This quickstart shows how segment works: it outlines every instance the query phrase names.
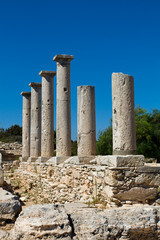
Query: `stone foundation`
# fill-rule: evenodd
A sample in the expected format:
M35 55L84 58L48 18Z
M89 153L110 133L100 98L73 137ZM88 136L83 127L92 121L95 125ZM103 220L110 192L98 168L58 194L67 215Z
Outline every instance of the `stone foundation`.
M126 204L131 205L137 203L145 203L159 205L160 201L159 197L160 187L160 164L145 164L143 156L127 156L100 156L87 158L87 162L85 158L71 157L67 159L61 164L59 159L52 158L46 162L41 163L37 161L35 162L21 162L19 168L15 170L13 178L17 180L24 189L24 194L26 193L30 194L35 201L39 203L43 201L53 203L58 202L62 203L71 202L85 202L89 204L93 202L101 203L108 206L120 206ZM12 184L13 180L6 177L6 180ZM56 160L60 163L58 165Z

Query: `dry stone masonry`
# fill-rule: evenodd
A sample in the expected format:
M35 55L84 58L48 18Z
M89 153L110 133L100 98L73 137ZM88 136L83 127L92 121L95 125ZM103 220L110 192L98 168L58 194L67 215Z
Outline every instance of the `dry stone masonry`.
M78 110L77 123L78 121L78 156L87 156L96 155L96 133L95 114L95 90L93 86L79 86L77 89Z
M74 57L71 55L56 55L52 60L57 62L57 111L56 132L56 155L59 156L71 156L71 107L70 86L70 63L71 61Z
M53 79L56 73L52 71L41 71L39 75L42 76L42 121L41 118L41 83L31 83L31 118L30 157L27 162L22 161L19 168L15 170L15 176L27 188L44 198L50 203L61 202L61 203L78 201L85 202L92 202L92 199L98 199L107 206L116 206L131 205L137 203L158 205L160 202L159 185L160 187L160 165L145 163L144 156L136 155L136 137L134 113L134 82L133 77L122 73L112 73L113 130L113 155L101 156L96 156L96 137L95 104L95 90L93 86L79 86L77 90L78 108L78 156L71 157L71 111L70 88L70 63L73 58L73 55L57 55L52 59L57 62L57 104L56 135L56 157L52 157L54 149L53 144L53 108ZM37 198L37 203L41 200ZM34 162L30 161L34 158Z

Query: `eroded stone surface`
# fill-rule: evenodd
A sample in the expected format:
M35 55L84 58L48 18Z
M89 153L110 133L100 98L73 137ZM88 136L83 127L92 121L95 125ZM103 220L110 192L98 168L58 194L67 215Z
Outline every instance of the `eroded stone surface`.
M136 152L136 133L134 115L134 81L133 77L122 73L113 73L112 76L112 103L113 125L113 154L118 155L124 155L135 154Z
M53 60L58 62L57 63L57 105L56 136L56 155L59 156L70 156L71 154L71 109L70 88L70 62L73 58L73 56L71 55L56 55Z
M146 201L147 200L152 200L156 199L157 193L157 189L155 188L150 188L146 189L141 187L134 187L130 189L130 190L119 193L113 196L115 197L122 201L124 200L127 201L127 200L143 202L144 204Z
M23 160L27 160L27 159L30 155L30 125L31 109L31 92L22 92L21 94L23 97L23 119L22 136L22 147L23 145L22 152L22 156Z
M39 157L41 154L41 83L33 83L33 82L28 85L31 87L31 123L30 142L30 157Z
M95 90L93 86L79 86L77 89L78 109L77 122L78 120L78 155L81 156L86 156L95 155L96 153L96 133L95 114Z
M63 205L45 204L43 205L35 205L25 208L21 213L15 223L15 225L12 231L12 236L13 240L22 239L32 239L30 240L37 239L64 239L68 240L71 239L71 233L72 231L68 217L68 216Z
M42 129L41 134L42 132L41 139L41 157L49 157L53 156L54 150L54 120L53 122L54 117L53 112L54 114L53 95L53 77L55 76L56 72L52 71L42 71L38 74L41 76L42 76Z
M7 221L7 220L14 221L17 215L21 210L21 205L19 201L18 197L5 190L2 188L0 188L0 222Z
M120 240L133 240L137 239L146 240L157 240L160 235L159 230L159 226L160 220L159 216L160 212L160 208L158 207L143 206L139 206L124 208L111 209L101 210L92 208L88 208L83 205L74 204L77 206L75 208L73 204L66 206L68 214L69 213L73 223L74 229L75 239L80 240L89 240L87 239L94 240L101 239L101 240L105 239Z
M104 156L96 156L95 160L96 160L97 163L101 165L105 165L111 167L140 167L144 165L144 156L142 155L108 155Z

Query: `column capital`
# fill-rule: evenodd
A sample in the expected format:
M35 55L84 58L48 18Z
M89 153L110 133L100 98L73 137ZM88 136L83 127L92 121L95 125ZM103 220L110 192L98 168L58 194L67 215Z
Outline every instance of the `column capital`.
M53 59L53 61L55 61L59 62L60 61L69 62L74 59L74 56L72 55L68 55L62 54L64 55L55 55Z
M41 70L43 71L40 71L39 75L42 76L51 75L49 76L54 77L56 75L56 71L47 71Z
M27 96L25 95L30 96L31 96L31 92L23 92L25 91L21 92L22 97L23 96Z
M28 85L31 87L42 87L42 84L40 83L34 82L32 82Z

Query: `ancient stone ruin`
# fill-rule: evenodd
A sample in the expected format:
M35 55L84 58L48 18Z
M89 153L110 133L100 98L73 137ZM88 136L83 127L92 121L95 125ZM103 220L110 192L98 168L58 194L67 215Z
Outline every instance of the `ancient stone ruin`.
M113 143L113 155L109 156L96 156L96 135L95 112L95 90L93 86L79 86L77 89L77 97L78 101L77 112L77 118L78 126L77 133L78 144L77 148L78 156L71 157L71 112L70 89L70 64L74 57L71 55L57 55L52 59L57 62L57 90L56 148L56 157L54 156L53 135L53 104L53 79L56 73L52 71L42 71L38 74L42 77L42 83L30 83L32 93L22 92L23 98L23 146L21 166L23 170L32 169L33 165L37 167L37 173L43 172L42 178L48 178L49 173L53 186L55 183L55 178L57 186L52 191L57 193L52 196L52 201L58 201L59 198L64 203L68 198L70 201L81 200L90 201L91 196L99 195L108 205L119 205L137 203L153 203L157 201L157 189L160 185L159 166L145 164L144 156L136 155L136 135L134 113L134 81L133 77L122 73L112 73L112 80ZM62 192L67 188L67 193L66 198L61 197L57 192L60 184L64 184ZM29 179L29 175L25 176L22 172L23 177L23 181ZM42 89L42 114L41 111L41 87ZM71 187L75 191L69 191ZM32 181L37 181L34 177ZM86 173L87 179L84 177Z
M121 73L112 73L112 80L113 148L113 155L100 156L96 155L96 132L95 109L95 86L77 86L77 143L78 156L71 156L71 110L70 87L70 64L74 57L70 55L57 55L52 59L57 62L57 72L51 71L42 71L38 74L42 77L42 83L30 82L31 92L22 92L23 100L23 149L19 164L14 170L13 178L9 179L10 170L4 165L4 169L6 173L5 180L9 182L16 180L26 195L21 195L21 201L26 202L30 196L33 202L44 205L34 205L27 208L20 214L11 233L11 239L93 239L146 240L158 240L160 236L160 165L155 163L146 163L143 155L136 155L136 134L134 114L134 77ZM54 140L53 91L55 74L57 78L57 102L56 108L57 112L56 125L56 149L53 144ZM4 184L3 172L0 167L0 187Z

